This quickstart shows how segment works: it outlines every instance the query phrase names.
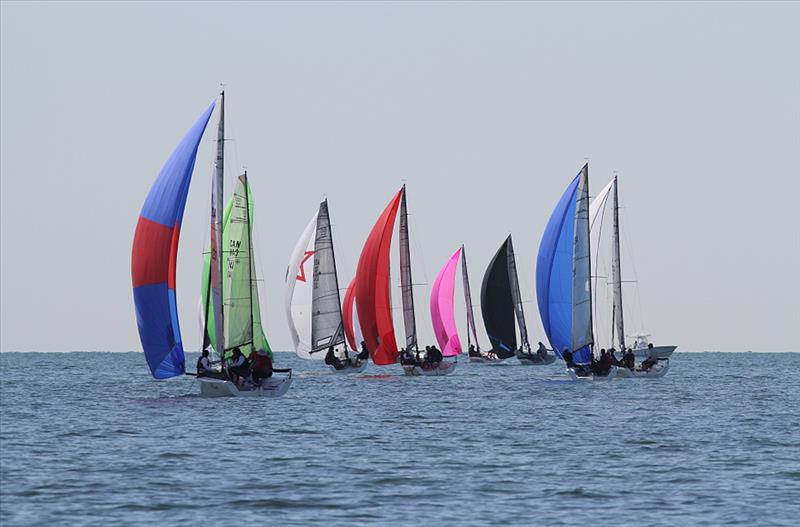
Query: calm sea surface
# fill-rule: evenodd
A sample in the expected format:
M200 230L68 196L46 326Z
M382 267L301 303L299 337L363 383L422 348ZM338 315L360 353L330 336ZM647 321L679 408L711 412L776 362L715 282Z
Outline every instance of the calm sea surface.
M133 525L137 524L352 525L799 525L800 514L800 354L675 354L669 374L662 380L624 380L594 385L569 383L559 367L461 365L452 377L404 378L399 367L370 367L363 375L339 376L288 354L276 354L278 365L295 367L295 381L287 395L279 399L201 399L195 382L188 378L164 382L151 381L142 354L133 353L1 353L0 525Z

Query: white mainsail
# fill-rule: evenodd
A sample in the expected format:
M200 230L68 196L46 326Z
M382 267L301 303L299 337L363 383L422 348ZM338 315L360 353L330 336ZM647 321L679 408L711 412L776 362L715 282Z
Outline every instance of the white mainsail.
M311 354L311 323L313 264L314 247L318 213L316 212L300 237L293 251L288 264L285 281L285 307L290 333L297 355L304 358L324 359L324 354Z

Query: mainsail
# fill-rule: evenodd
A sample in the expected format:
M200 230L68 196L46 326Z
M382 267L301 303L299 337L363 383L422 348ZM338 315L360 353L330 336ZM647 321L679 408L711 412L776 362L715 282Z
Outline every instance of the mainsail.
M593 343L592 330L590 277L591 273L591 260L589 254L588 166L585 165L572 181L560 199L548 222L541 241L537 258L536 276L537 301L544 330L552 347L560 357L565 348L572 351L575 362L589 362Z
M490 263L484 275L481 290L481 308L485 327L492 346L492 352L501 358L508 358L513 356L517 347L516 332L514 322L516 307L512 287L510 270L514 261L509 262L509 246L511 242L510 234L497 252Z
M398 352L392 319L390 285L390 247L393 228L403 190L401 189L390 202L381 215L368 236L359 259L355 281L356 308L363 336L374 364L379 365L393 364L397 362Z
M225 209L222 237L227 248L224 254L224 271L222 279L223 313L223 340L226 344L226 353L237 346L246 357L255 349L271 354L271 350L266 338L261 324L256 271L252 239L253 211L254 207L250 188L246 173L238 178L234 192ZM210 258L206 257L204 262L203 279L203 304L208 305L208 279L210 268ZM211 343L216 341L216 315L209 311L207 325L208 337Z
M514 309L519 330L523 349L530 351L530 348L526 324L524 315L523 304L520 290L513 246L511 235L509 235L506 246L507 256L508 273L512 298L514 305Z
M327 199L321 203L317 217L317 221L314 250L313 279L312 290L311 342L312 346L311 353L326 349L330 346L336 346L345 342L343 327L341 306L332 236Z
M415 320L412 275L411 270L410 249L408 225L408 219L406 199L406 188L404 184L402 191L402 195L400 207L400 226L399 231L400 259L401 296L403 312L406 343L405 349L410 350L414 350L418 349L417 340L417 334Z
M619 218L618 183L616 175L590 203L590 229L592 233L592 244L599 249L599 243L601 239L602 218L600 222L596 221L603 216L609 197L613 195L611 254L611 282L613 298L613 308L612 341L616 338L620 349L625 350L625 340L622 295Z
M156 180L150 189L139 216L132 246L131 270L134 301L138 329L144 353L152 375L157 380L185 374L185 358L180 331L175 290L177 254L181 223L199 144L215 105L213 101L183 138L162 168Z
M454 311L454 300L455 274L458 260L462 252L460 247L442 268L437 276L431 292L430 307L432 322L435 336L444 357L453 356L463 353L456 327Z
M472 343L470 340L470 335L471 335L477 350L480 351L480 346L478 341L473 309L466 256L463 244L461 248L462 268L462 273L467 319L468 329L467 327L468 346Z
M293 251L288 264L285 279L285 309L290 333L296 353L303 358L310 358L325 359L318 354L311 354L311 334L312 286L314 246L317 228L318 210L311 219L300 237Z

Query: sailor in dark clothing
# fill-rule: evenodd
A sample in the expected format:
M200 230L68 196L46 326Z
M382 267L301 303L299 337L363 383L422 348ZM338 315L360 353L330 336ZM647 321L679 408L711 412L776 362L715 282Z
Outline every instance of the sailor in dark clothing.
M538 346L537 353L542 360L546 359L547 355L547 349L543 343L542 342L538 342Z
M622 361L622 365L630 370L633 370L635 366L635 355L631 348L628 348L623 357Z
M474 344L470 344L468 351L468 356L471 357L481 357L481 355L479 351L477 351Z
M250 366L247 358L243 355L238 347L232 349L232 357L228 365L228 371L231 376L231 379L238 384L242 384L244 380L249 374Z
M572 354L568 348L564 348L562 355L563 359L565 362L567 367L569 368L574 367L573 358Z
M333 346L330 346L326 355L325 360L325 364L329 365L333 367L337 370L343 369L344 367L341 360L336 356Z
M210 361L209 357L209 353L208 349L204 349L201 356L198 360L196 365L197 377L211 376L210 374L216 373L213 368Z
M369 357L369 351L364 341L362 341L361 344L361 352L358 353L357 358L360 361L364 361L368 359Z
M251 355L250 359L251 365L251 373L254 384L260 385L262 379L270 378L273 374L273 367L272 362L269 356L266 352L254 351Z
M601 358L598 364L598 373L601 375L607 375L610 371L613 365L612 357L610 353L605 350L602 350Z
M426 356L426 360L429 364L431 368L436 368L442 362L443 358L441 351L435 346L431 346L427 352Z

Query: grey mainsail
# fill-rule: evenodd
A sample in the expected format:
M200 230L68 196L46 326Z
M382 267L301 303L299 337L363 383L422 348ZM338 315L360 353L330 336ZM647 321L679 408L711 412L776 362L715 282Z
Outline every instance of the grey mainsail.
M508 241L506 246L508 271L509 280L516 318L519 329L521 340L521 346L524 351L530 349L520 290L512 240L509 234Z
M401 295L406 341L406 349L413 350L417 350L417 336L414 311L413 286L412 279L407 211L406 194L406 189L404 184L402 191L400 210L400 229L399 233L400 253Z
M571 349L575 352L593 344L591 273L589 205L588 176L588 165L584 165L577 188L577 207L575 215L575 220L573 246L572 325Z
M346 343L343 329L341 305L329 213L327 199L320 204L315 237L313 270L311 332L311 353Z
M468 346L474 342L477 351L480 351L480 346L478 341L472 302L466 256L464 245L462 243L462 272L468 328L467 336L468 340Z

